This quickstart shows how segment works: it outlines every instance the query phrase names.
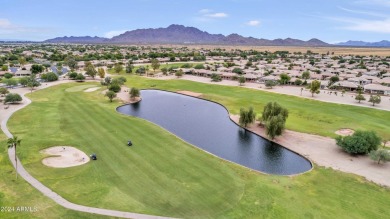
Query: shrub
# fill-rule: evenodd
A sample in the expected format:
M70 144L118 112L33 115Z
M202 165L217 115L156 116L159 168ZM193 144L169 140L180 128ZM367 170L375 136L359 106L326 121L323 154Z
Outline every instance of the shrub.
M81 73L77 74L77 76L75 78L75 80L81 82L85 80L85 76L82 74Z
M294 84L298 86L301 85L302 85L303 81L302 83L302 80L298 79L296 79L294 83Z
M41 75L41 79L47 81L47 82L56 81L58 80L58 76L54 73L52 72L48 72L50 73L43 74Z
M222 79L220 75L213 73L211 76L211 81L214 82L220 82Z
M191 68L192 66L192 64L188 63L184 63L186 64L181 65L181 68Z
M344 137L340 136L336 137L336 141L338 146L339 146L348 153L353 154L366 154L372 151L378 150L377 149L381 142L381 138L377 136L376 132L370 131L365 131L357 130L353 135Z
M68 76L70 79L75 80L78 74L75 72L70 72L68 75Z
M371 159L378 162L378 164L382 161L384 163L390 161L390 152L388 150L384 149L378 149L380 150L372 151L370 152L369 155Z
M108 89L111 91L116 92L114 93L118 93L121 89L120 85L116 83L112 83L109 87Z
M14 103L22 101L22 97L19 94L15 93L11 93L7 94L5 99L4 102L5 103Z
M13 74L9 73L5 73L4 76L4 78L9 79L13 77Z
M194 66L194 69L204 69L205 68L203 64L198 64Z

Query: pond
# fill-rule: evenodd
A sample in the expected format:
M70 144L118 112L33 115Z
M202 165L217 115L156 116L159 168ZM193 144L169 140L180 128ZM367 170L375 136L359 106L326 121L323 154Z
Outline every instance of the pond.
M286 175L290 175L305 172L311 169L311 163L305 158L273 142L271 142L251 132L245 130L230 120L228 112L223 106L213 102L184 95L165 91L155 90L141 90L142 101L135 104L125 105L117 108L117 112L145 119L162 127L191 144L217 156L249 168L269 174ZM146 136L153 133L145 133Z

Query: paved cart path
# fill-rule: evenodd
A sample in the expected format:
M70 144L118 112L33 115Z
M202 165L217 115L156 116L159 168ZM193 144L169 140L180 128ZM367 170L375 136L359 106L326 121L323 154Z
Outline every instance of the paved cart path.
M17 159L18 168L17 171L21 177L38 190L46 196L65 208L77 211L108 216L117 217L127 218L142 219L162 219L168 217L163 217L150 215L140 214L129 212L120 211L105 209L90 207L72 203L62 197L44 185L28 173L20 162L18 158ZM18 88L16 89L11 89L10 92L19 94L23 97L23 101L20 104L10 105L6 110L2 104L0 111L1 129L5 134L8 138L14 137L13 136L7 127L7 122L13 113L25 107L31 103L31 100L25 97L25 94L31 91L27 88ZM62 80L56 82L48 83L44 84L40 87L37 90L64 83L72 82L67 80ZM9 158L13 166L15 167L15 152L14 148L10 148L8 151Z

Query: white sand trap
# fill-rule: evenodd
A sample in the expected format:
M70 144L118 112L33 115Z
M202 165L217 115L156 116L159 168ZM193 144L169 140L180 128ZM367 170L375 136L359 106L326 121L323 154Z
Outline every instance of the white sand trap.
M76 148L68 146L54 146L56 147L51 147L41 151L41 152L45 154L52 155L52 157L43 158L42 163L45 165L51 167L59 168L63 168L77 166L82 165L86 163L90 160L88 156L83 152Z
M385 143L385 147L390 147L390 141L388 141Z
M355 131L351 129L343 128L345 129L339 129L338 131L334 132L338 135L344 136L348 136L354 134Z
M85 92L92 92L97 90L101 88L99 87L91 87L93 88L89 88L85 90L83 91Z
M177 93L178 93L194 97L201 97L202 95L202 93L198 93L190 91L183 90L181 91L177 91Z

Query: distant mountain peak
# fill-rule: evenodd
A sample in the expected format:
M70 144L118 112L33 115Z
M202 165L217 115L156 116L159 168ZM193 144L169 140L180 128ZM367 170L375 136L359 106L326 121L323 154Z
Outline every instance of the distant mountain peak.
M384 40L377 42L373 42L355 41L350 40L346 42L337 43L336 45L343 46L350 46L367 47L390 47L390 41L386 40Z
M110 39L98 37L91 37L87 36L83 37L60 37L48 40L44 42L57 43L115 43L142 44L162 44L166 43L175 44L199 44L232 45L273 46L327 46L328 44L317 39L313 39L308 41L304 41L290 38L273 40L259 39L252 37L245 37L235 33L225 36L221 34L211 34L205 31L202 31L194 27L187 27L183 25L176 24L172 24L165 28L157 28L139 29L128 31L117 36L115 36Z

